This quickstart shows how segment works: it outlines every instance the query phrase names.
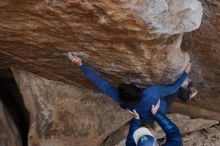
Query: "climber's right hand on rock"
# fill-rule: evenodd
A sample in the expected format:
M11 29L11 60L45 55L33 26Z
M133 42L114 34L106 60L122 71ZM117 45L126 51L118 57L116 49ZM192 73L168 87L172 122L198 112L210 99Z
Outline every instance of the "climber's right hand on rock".
M186 73L189 73L191 69L192 65L190 62L189 62L186 67L185 70Z
M160 105L160 99L159 99L156 105L152 105L151 111L153 115L155 115L159 109Z
M82 60L74 54L72 52L68 52L68 58L74 63L80 66L82 65Z

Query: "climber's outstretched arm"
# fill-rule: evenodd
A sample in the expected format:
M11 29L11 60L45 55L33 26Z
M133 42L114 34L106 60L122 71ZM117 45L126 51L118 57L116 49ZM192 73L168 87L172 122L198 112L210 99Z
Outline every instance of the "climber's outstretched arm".
M118 97L118 90L117 90L111 86L108 82L104 80L100 77L86 65L84 64L83 63L80 67L81 71L101 90L106 94L111 97L112 97L113 100L118 103L121 104L121 102L119 98Z
M78 57L74 55L70 52L68 54L69 59L76 64L80 66L81 71L93 82L96 86L106 94L111 97L114 101L120 104L121 104L121 101L119 97L118 96L118 90L117 90L111 86L108 82L104 80L100 77L86 65L82 63L81 59Z
M191 69L191 63L189 63L185 69L181 77L174 82L173 84L167 85L158 85L157 88L158 86L158 91L160 95L160 97L164 97L171 94L175 93L181 86L183 83L188 77L188 75Z

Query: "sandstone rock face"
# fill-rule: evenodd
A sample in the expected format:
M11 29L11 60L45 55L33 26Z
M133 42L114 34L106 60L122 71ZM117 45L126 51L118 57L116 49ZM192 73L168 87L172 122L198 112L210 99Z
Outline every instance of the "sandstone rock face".
M155 29L148 32L153 33L159 35L170 34L168 35L178 34L186 32L189 32L199 27L201 23L202 13L202 7L200 2L196 0L192 1L193 0L187 0L183 1L179 0L157 0L153 1L149 0L131 0L131 7L132 11L135 15L137 17L145 21L146 25L150 27Z
M11 117L5 108L1 101L0 102L0 132L1 130L0 137L0 146L22 146L22 143L20 135Z
M102 94L93 92L85 89L80 89L77 87L59 82L51 81L23 71L15 70L13 72L20 90L24 98L25 105L28 110L30 114L30 119L31 123L28 137L29 146L47 146L51 145L56 146L89 146L87 145L95 146L99 145L106 137L123 125L130 119L122 109L107 97Z
M89 66L101 75L115 87L121 82L135 82L141 85L146 86L155 83L170 83L178 77L191 58L193 65L192 78L199 89L199 98L185 105L178 104L176 108L181 112L194 116L203 116L219 120L220 105L220 97L219 58L220 52L219 35L220 27L219 23L220 3L216 0L201 0L203 9L199 0L97 0L93 1L87 0L40 0L36 1L32 0L27 1L13 0L1 0L0 5L0 56L0 73L6 74L8 69L12 66L19 69L35 73L49 79L62 82L53 82L22 71L14 71L16 79L25 100L25 104L31 113L31 129L29 137L29 143L39 145L85 145L81 138L94 141L91 145L98 145L111 133L129 120L108 98L102 98L102 94L86 90L95 88L79 70L77 66L72 66L65 53L71 50L86 61ZM184 36L182 47L184 52L181 48L183 33L197 30ZM123 120L112 123L110 119L116 119L121 116ZM85 108L81 107L77 103L85 103ZM104 124L99 121L104 115ZM204 14L201 24L202 10ZM94 98L101 98L94 102ZM71 86L64 83L73 84ZM80 123L79 128L76 124Z
M90 88L94 87L77 68L76 66L71 66L64 53L67 51L73 51L80 56L95 70L115 86L120 82L128 81L135 82L145 85L156 83L170 83L178 77L189 60L189 55L180 49L183 33L191 31L198 28L201 22L202 10L201 3L197 0L186 0L182 1L178 0L120 0L116 1L110 0L83 1L78 0L74 1L68 0L62 1L58 0L22 1L16 0L14 1L2 0L0 5L1 11L0 16L1 20L0 25L0 73L4 73L11 66L29 71L50 79L61 81L83 87ZM218 33L219 29L219 2L202 0L204 11L204 15L201 28L199 30L184 37L183 48L189 52L194 66L192 77L200 88L201 93L200 96L201 101L196 101L191 105L219 112L219 106L214 103L219 103L219 62L219 37Z
M97 71L115 85L123 81L130 81L148 85L152 83L169 83L177 78L189 61L189 55L185 52L181 51L180 46L182 39L182 33L194 30L198 28L201 22L202 10L201 3L197 0L178 1L172 0L155 0L157 1L145 0L140 1L134 0L106 0L86 1L77 0L73 1L67 0L62 1L58 0L22 1L16 0L14 1L2 0L0 7L1 8L0 19L5 21L0 21L0 56L2 59L0 66L1 71L10 66L15 66L51 79L56 80L63 81L67 83L80 85L84 87L91 88L91 84L89 84L78 70L71 66L63 53L67 51L72 51L81 56Z
M210 119L219 120L220 120L220 113L218 111L210 110L211 108L211 106L209 110L202 107L198 107L196 104L200 102L201 102L201 100L197 100L199 99L191 101L186 104L181 102L177 102L173 104L170 111L171 113L175 112L184 114L189 115L190 115L195 118L197 117Z
M189 52L193 64L192 77L197 87L199 87L200 92L198 100L196 102L192 102L191 106L195 106L206 109L214 111L218 113L220 112L220 75L220 46L220 34L219 36L220 28L220 2L217 0L201 0L204 8L204 13L201 26L199 29L191 33L185 35L183 41L182 48L188 52Z

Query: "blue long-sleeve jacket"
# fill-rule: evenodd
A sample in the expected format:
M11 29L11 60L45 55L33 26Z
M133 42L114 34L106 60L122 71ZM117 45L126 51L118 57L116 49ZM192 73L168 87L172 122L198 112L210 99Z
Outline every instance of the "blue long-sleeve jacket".
M166 143L161 146L182 146L182 136L181 136L179 128L168 118L167 119L166 115L160 112L157 112L154 116L156 122L159 124L166 134ZM131 123L130 121L130 126L129 131L126 142L126 146L136 146L133 136L133 134L136 130L140 128L141 126L140 120L134 119L132 119Z
M164 85L153 85L149 87L142 90L143 94L142 93L143 96L141 100L136 104L132 104L134 105L124 103L119 97L119 91L113 87L107 82L100 77L86 65L84 64L80 66L81 71L96 85L96 86L106 94L111 97L114 101L126 108L131 110L135 109L138 113L140 116L141 120L146 121L144 122L153 121L153 119L152 115L150 111L152 105L155 105L158 101L159 98L160 100L160 107L159 111L165 114L167 110L167 106L164 98L161 98L174 93L180 88L182 84L188 76L189 75L185 72L183 73L181 77L172 84L163 86Z

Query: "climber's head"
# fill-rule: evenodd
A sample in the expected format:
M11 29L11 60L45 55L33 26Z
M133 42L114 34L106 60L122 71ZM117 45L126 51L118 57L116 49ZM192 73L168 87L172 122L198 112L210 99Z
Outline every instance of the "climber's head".
M143 127L138 129L134 132L133 137L135 142L137 146L159 146L159 144L158 144L156 139L152 134L149 129Z
M120 83L118 88L119 92L119 96L121 100L122 99L125 103L129 104L133 104L138 102L140 101L142 97L142 93L141 88L137 87L135 84L121 83L121 85Z

